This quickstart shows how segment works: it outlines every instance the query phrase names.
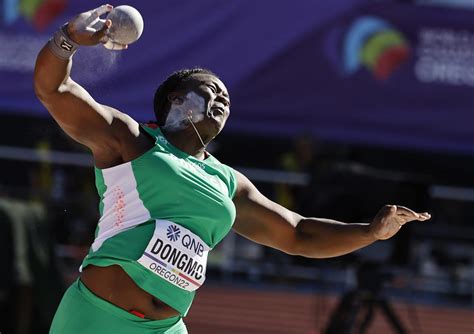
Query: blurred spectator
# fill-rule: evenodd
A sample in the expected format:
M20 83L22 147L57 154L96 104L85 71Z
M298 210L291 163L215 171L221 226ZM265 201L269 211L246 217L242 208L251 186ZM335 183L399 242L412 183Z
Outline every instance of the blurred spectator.
M322 160L318 159L317 145L310 135L305 135L295 139L291 150L282 154L279 159L278 164L283 171L305 174L312 178L318 168L317 164L323 164ZM310 184L304 185L293 185L285 182L275 184L275 200L280 204L300 214L307 215L311 209L309 201L310 193L312 192L309 188Z

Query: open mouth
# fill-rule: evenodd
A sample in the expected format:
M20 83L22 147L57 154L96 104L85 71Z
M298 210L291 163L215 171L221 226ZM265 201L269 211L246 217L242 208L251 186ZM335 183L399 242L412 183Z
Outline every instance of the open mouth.
M210 109L212 117L223 116L224 114L224 109L220 107L214 107Z

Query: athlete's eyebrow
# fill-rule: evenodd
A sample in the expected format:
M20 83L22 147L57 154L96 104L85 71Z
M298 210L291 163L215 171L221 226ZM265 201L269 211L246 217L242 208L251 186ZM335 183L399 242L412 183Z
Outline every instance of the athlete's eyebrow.
M200 84L211 84L215 86L220 92L222 92L225 97L229 98L229 95L226 89L223 89L223 86L219 84L220 83L216 80L210 79L206 80L202 80L201 79Z
M226 89L222 88L224 87L220 85L219 82L215 81L212 81L214 85L215 84L223 94L224 96L228 98L229 96L229 95Z

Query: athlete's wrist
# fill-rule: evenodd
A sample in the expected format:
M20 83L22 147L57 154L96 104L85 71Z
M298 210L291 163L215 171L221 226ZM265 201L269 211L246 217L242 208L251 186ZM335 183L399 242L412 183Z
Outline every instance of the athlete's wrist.
M66 24L59 28L53 35L48 42L48 46L54 55L61 59L67 60L71 58L77 50L79 46L70 36L69 25L67 22Z

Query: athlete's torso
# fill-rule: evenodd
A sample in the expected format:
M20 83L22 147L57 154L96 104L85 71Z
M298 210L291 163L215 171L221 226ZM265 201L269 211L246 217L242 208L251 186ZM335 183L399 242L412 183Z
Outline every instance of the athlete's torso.
M105 238L151 219L158 219L169 220L187 228L199 235L208 246L213 247L225 236L231 227L235 217L235 208L232 200L236 185L231 170L211 156L202 161L197 159L178 149L169 143L158 128L147 127L146 130L156 138L155 146L134 160L114 167L103 169L96 169L96 184L101 200L98 236L92 245L93 250L98 249Z
M207 251L213 248L229 231L235 218L235 209L232 199L236 189L236 181L232 170L211 156L203 161L197 159L181 151L169 143L158 128L144 127L145 131L156 139L155 145L139 157L131 161L114 167L103 169L96 169L96 184L101 199L100 208L101 216L96 233L96 237L89 254L84 261L83 266L92 265L99 266L120 265L139 287L157 297L183 314L187 311L194 295L194 290L204 282Z

